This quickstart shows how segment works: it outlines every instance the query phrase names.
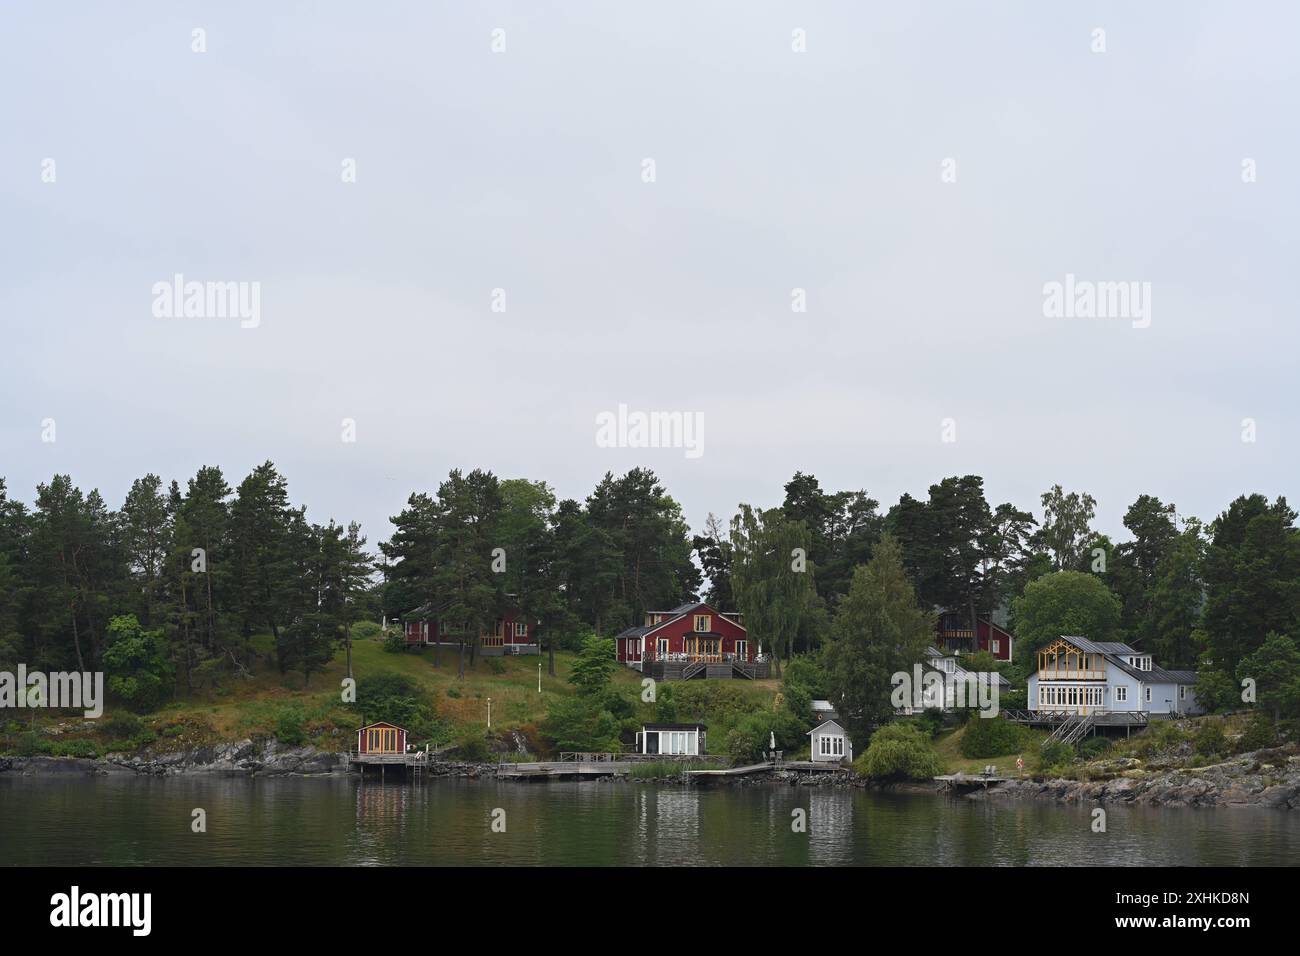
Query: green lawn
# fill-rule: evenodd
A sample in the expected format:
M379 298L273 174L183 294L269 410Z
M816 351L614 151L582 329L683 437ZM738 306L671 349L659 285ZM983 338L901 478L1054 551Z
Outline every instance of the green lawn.
M995 765L1000 776L1026 776L1039 769L1039 754L1041 745L1047 735L1045 731L1030 729L1026 730L1026 742L1017 752L993 757L969 758L963 756L960 749L961 738L966 730L963 726L954 730L944 732L933 742L945 773L956 773L979 774L986 766ZM1016 761L1018 756L1023 757L1025 765L1024 771L1017 772Z

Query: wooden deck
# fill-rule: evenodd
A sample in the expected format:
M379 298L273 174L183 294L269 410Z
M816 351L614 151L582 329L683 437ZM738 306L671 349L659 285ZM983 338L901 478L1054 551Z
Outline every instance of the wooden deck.
M958 790L966 790L978 787L986 789L990 786L1010 781L1016 778L994 775L959 773L934 777L934 781L949 789Z
M841 764L830 762L777 760L769 760L763 762L737 767L703 770L686 770L687 777L698 778L740 776L776 770L797 770L811 772L831 772L845 769Z

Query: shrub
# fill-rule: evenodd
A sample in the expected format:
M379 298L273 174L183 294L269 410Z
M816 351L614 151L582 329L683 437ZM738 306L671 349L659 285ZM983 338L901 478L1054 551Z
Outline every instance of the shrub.
M1040 752L1040 767L1044 769L1061 768L1067 768L1075 762L1076 758L1075 751L1069 745L1057 740L1048 740L1043 745Z
M50 745L42 736L34 731L29 731L20 735L16 743L15 751L20 756L27 757L50 754Z
M369 620L363 620L354 623L351 628L351 637L353 641L371 641L379 638L385 633L382 625L377 622Z
M298 747L305 743L307 738L304 729L304 716L300 707L286 707L281 710L277 716L274 733L277 740L284 745L291 747Z
M396 628L391 628L385 634L383 640L383 648L386 652L395 653L404 651L407 645L406 644L405 636L401 630Z
M939 774L941 769L938 757L924 732L911 722L897 722L882 727L873 734L866 752L857 763L860 772L873 779L928 779Z
M961 753L968 758L981 758L1007 755L1022 749L1025 735L1021 727L999 716L991 718L978 717L967 721L960 745Z
M469 732L459 737L455 744L455 750L464 760L474 762L487 761L491 755L486 739L477 733Z
M602 707L596 699L578 697L559 697L550 702L547 714L541 725L542 732L553 741L556 749L562 751L597 752L617 752L622 749L618 737L618 725L614 716Z
M1194 747L1198 754L1207 757L1213 757L1224 753L1228 750L1226 738L1221 720L1205 721L1196 733L1194 740Z
M1095 759L1106 753L1111 748L1111 743L1107 738L1098 736L1086 739L1080 747L1080 753L1086 759Z
M118 712L107 718L102 725L103 731L110 739L125 740L137 736L143 729L144 725L140 718L134 714L127 712Z
M769 749L773 736L776 740L777 748L787 753L791 753L807 745L805 723L788 711L781 711L751 714L741 719L725 738L725 752L737 760L758 760Z
M1272 746L1275 740L1275 730L1269 717L1260 711L1250 717L1243 732L1236 743L1236 752L1242 753L1264 749Z
M917 716L915 722L918 727L931 738L936 737L943 729L945 720L943 711L937 708L927 708L921 714Z

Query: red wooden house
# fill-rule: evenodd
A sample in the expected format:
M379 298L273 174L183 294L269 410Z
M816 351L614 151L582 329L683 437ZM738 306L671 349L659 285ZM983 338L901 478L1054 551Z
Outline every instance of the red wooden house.
M688 679L695 676L714 677L729 677L736 673L747 677L766 676L767 664L759 661L757 652L737 614L720 612L703 602L690 602L667 611L647 611L643 625L626 629L615 637L617 660L660 679Z
M490 629L477 635L481 652L486 656L499 656L505 654L539 654L537 622L527 620L516 607L503 610ZM430 602L402 616L406 646L458 645L463 642L469 644L474 637L467 626L444 619L438 608Z
M979 650L989 651L997 660L1012 660L1014 646L1014 636L1007 631L983 618L977 618L977 629L970 629L969 616L959 613L940 613L937 620L935 645L945 651L970 653Z

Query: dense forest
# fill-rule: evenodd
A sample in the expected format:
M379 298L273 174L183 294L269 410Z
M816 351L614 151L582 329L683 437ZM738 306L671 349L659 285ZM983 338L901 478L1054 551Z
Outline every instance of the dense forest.
M135 481L118 509L62 474L39 486L30 506L12 498L0 478L0 669L105 670L116 693L141 704L235 680L261 662L309 680L340 652L348 653L355 623L396 617L431 600L473 635L510 605L539 622L544 646L576 649L592 634L609 637L645 613L701 597L723 610L740 610L753 636L780 662L814 654L834 672L865 674L853 651L882 601L901 586L921 616L904 628L914 637L931 627L934 610L1006 620L1018 639L1013 684L1028 671L1035 649L1062 632L1129 642L1167 667L1200 668L1202 699L1222 709L1233 705L1241 678L1266 673L1278 714L1300 701L1300 534L1287 501L1245 494L1208 522L1177 514L1174 504L1141 494L1123 515L1128 539L1116 543L1093 530L1094 498L1056 486L1043 493L1035 511L987 500L980 476L945 477L919 498L907 494L886 510L863 490L825 491L814 476L796 472L777 507L739 506L728 522L713 515L693 535L678 504L650 470L605 475L583 501L558 499L545 482L453 470L434 492L414 492L374 551L356 523L314 522L290 499L286 479L267 461L232 488L219 467L203 467L183 485L149 474ZM251 636L272 634L273 661L259 661Z

